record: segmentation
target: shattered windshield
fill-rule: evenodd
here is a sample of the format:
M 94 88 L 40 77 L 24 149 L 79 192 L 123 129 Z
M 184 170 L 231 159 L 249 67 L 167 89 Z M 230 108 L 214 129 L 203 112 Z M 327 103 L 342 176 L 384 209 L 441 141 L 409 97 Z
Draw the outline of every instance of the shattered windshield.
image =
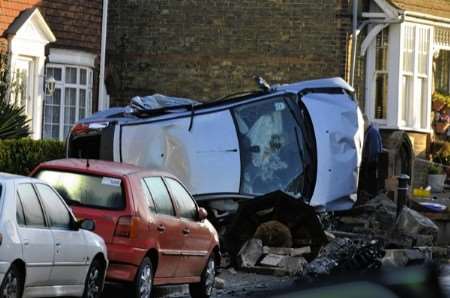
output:
M 298 196 L 302 194 L 305 159 L 304 139 L 303 134 L 289 106 L 284 97 L 277 97 L 235 108 L 233 112 L 238 126 L 242 165 L 241 193 L 254 194 L 263 194 L 277 190 L 283 190 Z

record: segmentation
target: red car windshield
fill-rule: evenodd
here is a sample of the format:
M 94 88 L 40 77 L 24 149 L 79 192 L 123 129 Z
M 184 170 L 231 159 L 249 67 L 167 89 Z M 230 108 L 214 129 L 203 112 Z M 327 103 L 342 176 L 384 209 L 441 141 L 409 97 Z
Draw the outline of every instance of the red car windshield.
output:
M 41 170 L 36 176 L 40 179 L 48 183 L 54 187 L 68 204 L 74 206 L 84 206 L 104 209 L 121 210 L 125 208 L 125 202 L 120 179 L 115 178 L 74 173 L 48 170 Z

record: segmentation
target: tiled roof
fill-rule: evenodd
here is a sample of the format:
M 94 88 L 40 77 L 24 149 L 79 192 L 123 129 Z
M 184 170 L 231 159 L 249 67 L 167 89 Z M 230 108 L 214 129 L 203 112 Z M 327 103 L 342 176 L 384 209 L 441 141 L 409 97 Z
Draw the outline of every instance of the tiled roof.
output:
M 427 14 L 439 17 L 448 18 L 450 19 L 450 0 L 387 0 L 394 6 L 402 10 L 415 12 Z

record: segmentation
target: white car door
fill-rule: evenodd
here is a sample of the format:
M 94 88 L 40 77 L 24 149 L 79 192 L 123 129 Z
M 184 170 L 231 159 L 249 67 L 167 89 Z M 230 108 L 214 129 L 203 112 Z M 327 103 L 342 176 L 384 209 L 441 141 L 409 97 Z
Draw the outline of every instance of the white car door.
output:
M 73 229 L 74 224 L 74 219 L 68 209 L 59 196 L 52 188 L 45 184 L 35 184 L 42 202 L 49 221 L 55 242 L 55 249 L 54 266 L 50 276 L 51 282 L 56 285 L 84 285 L 86 275 L 89 268 L 90 262 L 87 252 L 86 242 L 82 230 L 77 230 Z
M 23 249 L 23 257 L 27 268 L 26 281 L 26 287 L 48 285 L 51 271 L 53 265 L 54 251 L 54 242 L 51 230 L 47 227 L 45 217 L 42 208 L 32 184 L 26 183 L 17 185 L 17 204 L 18 229 Z

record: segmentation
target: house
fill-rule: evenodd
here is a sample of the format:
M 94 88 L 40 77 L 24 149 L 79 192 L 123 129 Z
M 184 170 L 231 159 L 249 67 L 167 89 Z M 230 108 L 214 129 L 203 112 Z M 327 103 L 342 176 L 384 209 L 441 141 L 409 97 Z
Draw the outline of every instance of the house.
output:
M 105 30 L 102 31 L 103 20 L 103 0 L 0 0 L 0 52 L 8 57 L 8 66 L 11 78 L 10 101 L 23 106 L 31 121 L 32 135 L 33 139 L 48 138 L 63 140 L 73 123 L 105 106 L 103 88 L 100 83 L 102 54 L 102 33 L 106 34 Z

